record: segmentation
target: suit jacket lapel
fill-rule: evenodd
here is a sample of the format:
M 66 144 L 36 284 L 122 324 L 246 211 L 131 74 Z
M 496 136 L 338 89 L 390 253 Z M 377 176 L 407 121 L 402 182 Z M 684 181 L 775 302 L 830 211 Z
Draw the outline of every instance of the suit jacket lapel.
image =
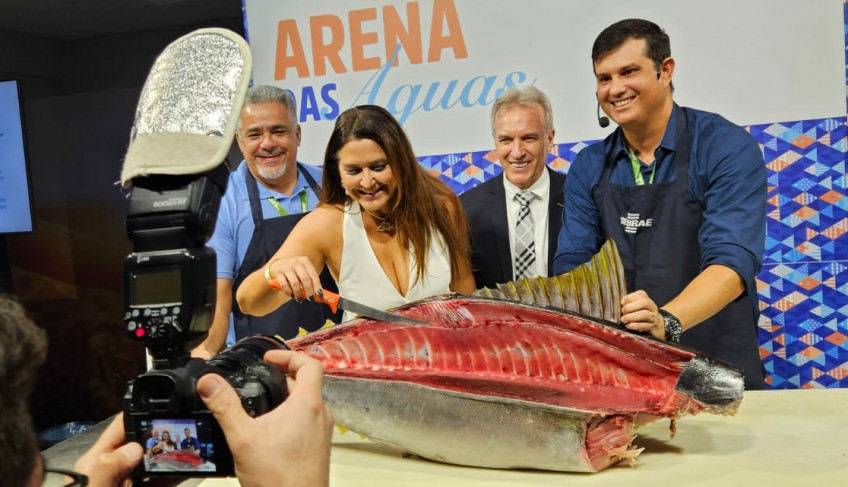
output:
M 509 232 L 507 216 L 507 208 L 505 198 L 505 191 L 503 183 L 503 172 L 498 177 L 498 183 L 491 185 L 489 195 L 492 211 L 488 212 L 492 227 L 496 229 L 498 235 L 503 235 L 503 238 L 497 239 L 494 243 L 495 247 L 501 267 L 500 271 L 502 276 L 498 282 L 507 282 L 512 280 L 512 256 L 509 238 Z
M 558 242 L 558 235 L 562 226 L 562 219 L 564 204 L 564 194 L 563 190 L 564 176 L 548 167 L 550 179 L 548 218 L 548 275 L 552 277 L 554 257 L 556 253 Z

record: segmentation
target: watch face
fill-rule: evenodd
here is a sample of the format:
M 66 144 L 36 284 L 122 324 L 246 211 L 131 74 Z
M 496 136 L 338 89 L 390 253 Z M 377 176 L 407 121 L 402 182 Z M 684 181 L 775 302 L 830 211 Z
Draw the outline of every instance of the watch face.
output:
M 682 331 L 682 325 L 676 317 L 670 313 L 664 310 L 659 310 L 664 319 L 665 325 L 666 340 L 675 342 L 679 342 Z

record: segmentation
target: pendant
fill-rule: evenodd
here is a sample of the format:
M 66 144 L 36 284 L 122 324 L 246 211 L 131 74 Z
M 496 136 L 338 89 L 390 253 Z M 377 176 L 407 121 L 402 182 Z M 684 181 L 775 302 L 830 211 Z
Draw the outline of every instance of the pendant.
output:
M 395 226 L 392 222 L 381 221 L 377 227 L 376 229 L 378 232 L 385 233 L 389 233 L 394 231 L 395 230 Z

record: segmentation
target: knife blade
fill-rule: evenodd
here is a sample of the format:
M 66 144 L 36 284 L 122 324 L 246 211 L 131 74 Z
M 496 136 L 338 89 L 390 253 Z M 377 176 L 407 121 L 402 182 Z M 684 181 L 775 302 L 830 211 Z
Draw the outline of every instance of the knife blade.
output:
M 316 302 L 320 302 L 328 305 L 334 313 L 340 308 L 344 310 L 364 317 L 387 322 L 409 324 L 415 325 L 428 324 L 428 322 L 409 318 L 383 311 L 343 297 L 337 294 L 327 290 L 319 289 L 313 297 Z M 268 282 L 270 287 L 276 290 L 282 290 L 278 282 L 275 278 Z M 303 298 L 310 299 L 304 291 Z

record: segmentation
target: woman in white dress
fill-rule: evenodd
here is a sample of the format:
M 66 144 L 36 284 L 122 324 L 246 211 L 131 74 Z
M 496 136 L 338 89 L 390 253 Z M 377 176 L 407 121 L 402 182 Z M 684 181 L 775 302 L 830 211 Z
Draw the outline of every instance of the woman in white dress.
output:
M 319 272 L 327 265 L 343 296 L 383 310 L 447 291 L 469 294 L 475 290 L 469 257 L 468 223 L 458 198 L 447 185 L 421 167 L 401 126 L 389 112 L 380 106 L 364 105 L 345 110 L 337 119 L 325 153 L 321 204 L 298 223 L 281 247 L 264 267 L 249 275 L 237 290 L 237 301 L 243 312 L 259 316 L 269 313 L 293 297 L 312 296 L 320 287 Z M 274 290 L 268 284 L 273 278 L 278 281 L 281 291 Z
M 176 450 L 176 444 L 171 438 L 169 431 L 162 431 L 161 441 L 157 444 L 148 451 L 148 457 L 162 453 L 169 452 Z

